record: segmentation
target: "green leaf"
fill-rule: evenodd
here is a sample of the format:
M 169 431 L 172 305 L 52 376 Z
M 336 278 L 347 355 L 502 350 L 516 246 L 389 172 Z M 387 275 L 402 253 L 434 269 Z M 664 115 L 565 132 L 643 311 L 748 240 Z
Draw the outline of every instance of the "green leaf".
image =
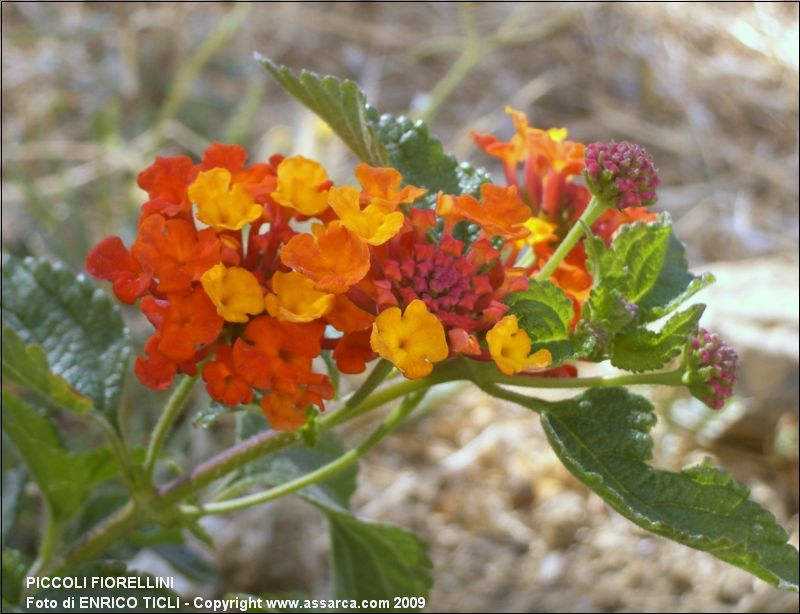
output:
M 654 286 L 659 277 L 664 262 L 671 230 L 671 223 L 667 215 L 661 215 L 658 221 L 650 223 L 636 223 L 623 227 L 612 243 L 611 248 L 604 253 L 601 263 L 603 279 L 613 279 L 614 286 L 629 302 L 638 303 Z
M 41 347 L 53 372 L 60 376 L 80 394 L 92 400 L 95 407 L 116 423 L 116 412 L 127 373 L 130 353 L 129 336 L 118 309 L 111 300 L 84 277 L 76 275 L 59 264 L 54 264 L 42 259 L 8 257 L 3 260 L 2 275 L 2 324 L 12 327 L 24 343 Z M 39 362 L 35 352 L 28 358 Z M 56 386 L 55 391 L 60 395 L 64 392 Z
M 685 248 L 674 233 L 670 233 L 667 249 L 661 271 L 658 278 L 652 288 L 639 302 L 640 309 L 644 321 L 653 321 L 670 313 L 698 291 L 714 282 L 714 277 L 709 272 L 696 276 L 688 271 L 688 266 L 685 256 Z
M 432 563 L 428 555 L 427 545 L 410 532 L 397 526 L 367 522 L 360 520 L 348 512 L 327 508 L 322 508 L 329 522 L 330 529 L 333 582 L 333 596 L 337 599 L 391 599 L 395 596 L 416 596 L 427 597 L 432 586 Z
M 5 389 L 2 393 L 3 409 L 3 420 L 2 427 L 14 444 L 57 520 L 63 521 L 69 518 L 82 508 L 91 489 L 98 484 L 116 474 L 118 469 L 110 450 L 101 448 L 80 456 L 64 449 L 53 424 Z
M 532 352 L 543 348 L 551 351 L 554 366 L 561 363 L 573 356 L 573 349 L 570 340 L 570 323 L 574 315 L 572 302 L 564 291 L 548 281 L 531 279 L 529 290 L 508 295 L 505 301 L 510 308 L 510 313 L 518 317 L 520 328 L 526 331 L 532 342 Z
M 203 584 L 211 584 L 217 580 L 217 576 L 212 566 L 185 544 L 167 543 L 152 545 L 151 550 L 157 554 L 179 573 L 190 579 Z
M 9 469 L 3 469 L 2 474 L 2 529 L 1 534 L 3 543 L 15 525 L 27 478 L 27 473 L 24 467 L 21 466 Z
M 4 377 L 16 383 L 37 393 L 50 403 L 77 413 L 83 413 L 92 407 L 92 401 L 72 390 L 65 380 L 51 372 L 44 351 L 37 345 L 26 346 L 24 342 L 10 326 L 3 326 L 2 353 L 2 373 Z
M 23 588 L 23 583 L 30 564 L 26 561 L 24 556 L 20 551 L 9 548 L 3 548 L 2 553 L 2 598 L 4 603 L 13 604 L 18 604 L 21 600 Z
M 428 127 L 422 121 L 414 121 L 404 116 L 396 117 L 388 114 L 380 115 L 371 108 L 368 117 L 377 132 L 378 138 L 388 153 L 389 164 L 403 175 L 404 183 L 428 189 L 426 201 L 429 206 L 435 204 L 437 192 L 441 191 L 447 194 L 468 194 L 478 196 L 482 184 L 491 180 L 488 174 L 484 169 L 475 168 L 465 163 L 460 163 L 451 155 L 446 153 L 441 142 L 429 133 Z
M 256 58 L 282 87 L 327 123 L 330 127 L 355 154 L 360 159 L 374 166 L 385 166 L 387 161 L 386 152 L 377 137 L 374 128 L 366 119 L 367 103 L 365 95 L 353 81 L 340 79 L 330 76 L 323 77 L 307 70 L 294 71 L 285 66 L 276 64 L 266 57 L 256 54 Z
M 32 593 L 34 598 L 56 600 L 58 604 L 57 610 L 48 610 L 61 612 L 176 612 L 187 611 L 184 607 L 184 602 L 177 593 L 168 588 L 157 587 L 158 583 L 169 578 L 157 577 L 146 573 L 128 570 L 122 563 L 97 562 L 64 571 L 66 575 L 77 579 L 77 583 L 85 586 L 85 588 L 49 588 Z M 112 578 L 126 578 L 128 582 L 139 583 L 145 588 L 122 588 L 93 588 L 93 579 Z M 99 603 L 95 605 L 86 604 L 81 607 L 81 598 L 96 599 L 104 597 L 113 600 L 113 607 L 101 607 Z M 66 608 L 64 600 L 69 597 L 74 597 L 74 605 Z M 24 609 L 28 612 L 39 611 L 47 612 L 47 610 Z
M 327 434 L 320 438 L 314 447 L 299 445 L 250 463 L 232 478 L 228 485 L 244 482 L 248 485 L 276 486 L 315 470 L 335 460 L 345 452 L 342 446 L 334 434 Z M 314 484 L 298 492 L 311 500 L 336 509 L 348 509 L 349 499 L 356 487 L 357 465 L 352 465 L 324 481 Z M 239 416 L 238 439 L 243 440 L 256 433 L 265 431 L 268 427 L 266 421 L 260 412 L 246 412 Z
M 635 372 L 653 371 L 662 367 L 681 352 L 687 341 L 688 336 L 697 332 L 698 324 L 705 308 L 703 304 L 696 304 L 685 310 L 674 314 L 666 323 L 660 331 L 656 332 L 641 328 L 629 333 L 618 334 L 613 340 L 610 352 L 611 363 L 616 367 Z
M 548 438 L 556 453 L 568 469 L 616 510 L 640 527 L 700 550 L 706 551 L 779 587 L 798 590 L 798 551 L 787 543 L 788 535 L 769 511 L 748 499 L 749 490 L 725 472 L 707 463 L 676 473 L 654 468 L 645 463 L 652 457 L 652 440 L 648 433 L 656 421 L 650 402 L 619 388 L 590 390 L 572 399 L 557 403 L 553 408 L 542 413 L 542 423 Z

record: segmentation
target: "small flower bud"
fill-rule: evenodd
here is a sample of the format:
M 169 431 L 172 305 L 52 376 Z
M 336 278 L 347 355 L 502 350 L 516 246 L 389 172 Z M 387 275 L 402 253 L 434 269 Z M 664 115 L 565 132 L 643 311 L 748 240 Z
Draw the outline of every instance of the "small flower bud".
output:
M 590 191 L 599 199 L 620 208 L 650 206 L 657 201 L 656 189 L 660 183 L 656 170 L 645 150 L 637 145 L 626 142 L 613 142 L 607 143 L 594 143 L 587 146 L 585 152 L 585 167 L 584 176 Z
M 683 362 L 685 370 L 683 380 L 693 395 L 713 409 L 721 409 L 726 401 L 733 393 L 733 387 L 736 380 L 736 370 L 738 358 L 738 353 L 715 334 L 711 334 L 702 327 L 697 334 L 690 337 L 684 352 Z

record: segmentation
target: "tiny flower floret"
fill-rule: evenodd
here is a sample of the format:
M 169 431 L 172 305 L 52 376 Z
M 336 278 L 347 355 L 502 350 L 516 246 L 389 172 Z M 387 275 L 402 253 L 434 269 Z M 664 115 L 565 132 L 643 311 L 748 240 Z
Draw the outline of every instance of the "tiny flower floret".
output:
M 284 159 L 277 167 L 277 190 L 271 193 L 272 198 L 282 206 L 293 208 L 303 215 L 311 216 L 321 214 L 328 206 L 328 190 L 331 185 L 326 172 L 321 164 L 301 156 L 296 156 Z
M 390 361 L 410 379 L 423 377 L 432 371 L 434 363 L 444 360 L 448 355 L 448 348 L 444 328 L 439 320 L 430 312 L 422 300 L 413 300 L 403 312 L 397 307 L 392 307 L 382 312 L 375 321 L 370 339 L 373 350 L 382 357 Z
M 384 208 L 376 204 L 370 204 L 361 211 L 359 203 L 360 195 L 356 188 L 349 186 L 338 188 L 331 188 L 328 199 L 330 205 L 339 217 L 343 226 L 351 230 L 363 240 L 372 245 L 381 245 L 397 234 L 404 224 L 405 217 L 401 211 L 386 212 Z
M 255 276 L 249 271 L 240 267 L 227 267 L 222 264 L 217 264 L 202 275 L 201 280 L 202 286 L 205 292 L 213 302 L 219 315 L 228 322 L 246 322 L 251 315 L 255 315 L 264 311 L 264 298 L 263 291 Z
M 260 218 L 264 208 L 257 204 L 244 185 L 237 183 L 231 184 L 231 172 L 224 168 L 215 168 L 209 171 L 201 172 L 188 189 L 189 198 L 198 206 L 198 220 L 218 230 L 238 230 Z
M 486 335 L 491 356 L 500 371 L 507 375 L 512 375 L 527 370 L 545 368 L 552 364 L 552 356 L 548 350 L 543 349 L 531 354 L 531 341 L 527 333 L 519 328 L 517 317 L 509 314 L 499 321 Z
M 685 350 L 683 359 L 685 370 L 683 381 L 694 396 L 713 409 L 721 409 L 726 401 L 733 393 L 733 387 L 735 383 L 738 358 L 738 353 L 715 334 L 711 334 L 705 329 L 701 328 L 698 333 L 690 338 Z
M 271 281 L 273 293 L 267 294 L 265 301 L 265 305 L 269 314 L 281 320 L 292 322 L 310 322 L 323 316 L 331 309 L 335 295 L 320 292 L 315 289 L 314 281 L 295 271 L 285 273 L 278 271 L 273 276 Z
M 657 199 L 656 190 L 660 183 L 657 172 L 646 151 L 637 145 L 626 142 L 613 142 L 607 143 L 594 143 L 587 146 L 585 153 L 585 169 L 584 176 L 590 191 L 598 198 L 620 209 L 631 207 L 645 207 L 654 204 Z

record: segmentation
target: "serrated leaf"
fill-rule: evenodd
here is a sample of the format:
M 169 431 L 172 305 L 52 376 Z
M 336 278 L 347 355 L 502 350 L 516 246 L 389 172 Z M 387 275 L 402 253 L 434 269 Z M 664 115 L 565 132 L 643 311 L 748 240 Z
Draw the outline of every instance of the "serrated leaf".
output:
M 340 79 L 330 76 L 321 76 L 306 70 L 294 71 L 285 66 L 276 64 L 266 57 L 256 54 L 256 58 L 282 87 L 327 123 L 330 127 L 355 154 L 360 159 L 374 166 L 385 166 L 387 162 L 387 155 L 377 136 L 373 127 L 366 119 L 367 103 L 365 95 L 353 81 Z
M 615 238 L 610 248 L 603 255 L 601 266 L 603 279 L 614 279 L 614 285 L 629 302 L 636 303 L 651 291 L 659 277 L 667 251 L 668 242 L 671 231 L 671 224 L 667 215 L 662 215 L 658 221 L 650 223 L 636 223 L 623 227 Z
M 116 424 L 116 412 L 127 373 L 130 353 L 129 336 L 116 305 L 107 296 L 84 277 L 76 275 L 62 266 L 42 259 L 7 257 L 3 259 L 2 276 L 2 324 L 12 327 L 24 343 L 41 347 L 53 372 L 70 384 L 78 393 L 91 400 L 96 408 L 106 415 Z
M 12 328 L 3 325 L 2 354 L 2 373 L 4 377 L 37 393 L 50 403 L 77 413 L 83 413 L 92 407 L 92 401 L 74 391 L 64 379 L 54 374 L 50 369 L 44 351 L 37 345 L 27 345 Z
M 427 545 L 407 530 L 396 526 L 366 522 L 358 519 L 347 511 L 323 508 L 330 526 L 333 585 L 333 597 L 337 599 L 387 599 L 391 600 L 396 596 L 421 596 L 427 598 L 433 583 L 432 572 L 432 563 L 429 557 Z
M 653 371 L 660 368 L 679 354 L 686 344 L 688 336 L 697 332 L 698 323 L 705 309 L 705 305 L 697 304 L 685 310 L 674 314 L 664 325 L 661 330 L 657 332 L 641 328 L 629 333 L 618 334 L 611 345 L 610 356 L 612 364 L 619 368 L 635 372 Z
M 88 494 L 93 487 L 116 474 L 118 468 L 110 451 L 104 447 L 82 455 L 75 454 L 64 449 L 53 424 L 45 417 L 40 415 L 10 392 L 2 390 L 3 409 L 2 427 L 16 447 L 33 479 L 37 484 L 56 519 L 60 522 L 71 517 L 84 505 Z
M 77 579 L 76 583 L 87 588 L 50 588 L 37 591 L 31 595 L 36 599 L 47 599 L 56 600 L 59 612 L 162 612 L 166 611 L 177 612 L 187 611 L 184 606 L 184 602 L 177 593 L 170 589 L 157 587 L 157 583 L 162 579 L 151 574 L 127 569 L 124 564 L 117 562 L 96 562 L 64 571 L 67 575 Z M 93 588 L 93 578 L 130 578 L 136 583 L 141 582 L 147 589 L 133 587 L 129 588 Z M 81 598 L 98 599 L 95 605 L 87 610 L 88 604 L 81 606 Z M 98 607 L 101 603 L 98 598 L 110 598 L 111 607 Z M 74 604 L 70 607 L 65 607 L 66 597 L 74 597 Z M 46 610 L 25 609 L 24 612 L 42 611 Z M 149 598 L 146 602 L 144 596 Z
M 558 365 L 573 356 L 573 350 L 570 340 L 570 323 L 574 316 L 573 303 L 563 290 L 546 280 L 530 280 L 529 290 L 523 292 L 513 293 L 506 297 L 505 302 L 510 308 L 509 313 L 517 316 L 520 326 L 528 335 L 532 342 L 532 351 L 548 349 L 553 357 L 553 365 Z
M 2 598 L 4 603 L 17 605 L 20 601 L 22 596 L 23 584 L 28 569 L 30 565 L 21 552 L 17 550 L 9 548 L 3 548 L 2 553 Z M 3 611 L 9 611 L 4 608 Z
M 24 467 L 20 466 L 10 469 L 4 469 L 2 472 L 2 530 L 0 534 L 4 543 L 9 533 L 15 525 L 25 485 L 27 482 L 27 473 Z
M 272 487 L 294 479 L 319 468 L 335 460 L 345 452 L 342 446 L 334 434 L 326 434 L 312 447 L 300 445 L 255 461 L 249 464 L 229 480 L 228 486 L 244 481 L 247 485 Z M 348 509 L 349 500 L 356 487 L 357 465 L 352 465 L 324 481 L 314 484 L 298 492 L 312 500 L 333 508 Z M 259 432 L 263 432 L 269 428 L 261 412 L 246 412 L 238 416 L 237 438 L 243 440 Z
M 709 273 L 704 273 L 696 276 L 689 272 L 683 245 L 673 232 L 669 236 L 667 249 L 660 274 L 652 288 L 639 302 L 641 313 L 644 320 L 649 322 L 660 318 L 670 313 L 698 291 L 714 282 L 714 277 Z
M 542 424 L 553 449 L 568 469 L 616 510 L 640 527 L 700 550 L 706 551 L 779 587 L 798 590 L 798 551 L 787 542 L 789 536 L 770 512 L 748 499 L 749 490 L 725 472 L 707 464 L 677 473 L 653 468 L 645 462 L 651 458 L 653 442 L 648 433 L 656 421 L 650 402 L 619 388 L 590 390 L 572 399 L 558 403 L 553 408 L 542 413 Z
M 396 117 L 388 114 L 380 115 L 371 108 L 368 117 L 374 127 L 378 138 L 387 151 L 389 164 L 403 175 L 404 183 L 428 189 L 428 194 L 424 197 L 429 207 L 435 204 L 436 194 L 441 191 L 447 194 L 470 194 L 477 197 L 483 183 L 490 181 L 487 171 L 457 161 L 454 157 L 446 152 L 441 142 L 429 133 L 428 127 L 422 121 L 414 121 L 404 116 Z

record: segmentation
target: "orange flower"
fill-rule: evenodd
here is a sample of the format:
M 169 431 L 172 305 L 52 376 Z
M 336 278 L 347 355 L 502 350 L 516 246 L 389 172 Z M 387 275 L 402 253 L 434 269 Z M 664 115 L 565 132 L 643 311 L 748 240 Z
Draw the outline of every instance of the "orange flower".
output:
M 223 345 L 218 348 L 215 361 L 209 362 L 204 366 L 202 374 L 210 397 L 228 406 L 250 403 L 253 398 L 252 390 L 247 382 L 235 370 L 233 359 L 233 351 L 231 346 Z
M 218 230 L 238 230 L 260 218 L 264 208 L 255 202 L 252 196 L 243 185 L 238 183 L 232 184 L 232 177 L 230 172 L 223 168 L 215 168 L 199 174 L 188 190 L 189 198 L 198 205 L 198 219 Z
M 359 193 L 357 189 L 349 186 L 338 188 L 330 188 L 328 202 L 340 219 L 343 226 L 347 227 L 363 240 L 372 245 L 381 245 L 397 234 L 404 224 L 405 217 L 401 211 L 388 212 L 380 206 L 375 204 L 370 204 L 361 211 L 359 203 Z
M 120 238 L 116 236 L 112 236 L 103 240 L 92 249 L 87 256 L 86 265 L 87 272 L 96 278 L 112 281 L 115 295 L 123 302 L 127 304 L 132 304 L 148 290 L 151 280 L 150 276 L 143 273 L 141 266 L 125 247 Z
M 173 217 L 182 213 L 191 213 L 191 203 L 187 194 L 187 187 L 191 182 L 195 171 L 195 167 L 191 159 L 185 156 L 157 157 L 154 163 L 138 175 L 137 182 L 140 188 L 146 191 L 151 201 L 144 205 L 145 213 L 160 213 L 168 217 Z
M 460 195 L 454 208 L 456 215 L 480 225 L 487 234 L 498 236 L 508 239 L 517 239 L 525 236 L 530 232 L 523 226 L 530 217 L 531 211 L 527 205 L 518 198 L 516 186 L 498 186 L 486 183 L 481 186 L 481 203 L 469 195 Z
M 331 309 L 325 316 L 326 321 L 338 330 L 345 333 L 371 328 L 372 324 L 375 319 L 373 315 L 361 309 L 343 294 L 336 294 L 334 298 Z
M 140 381 L 152 389 L 160 391 L 169 388 L 173 381 L 177 370 L 177 365 L 158 350 L 161 338 L 157 332 L 149 338 L 144 348 L 144 355 L 138 356 L 134 365 L 135 372 Z
M 249 167 L 245 167 L 247 156 L 245 149 L 238 145 L 223 144 L 215 142 L 204 151 L 199 170 L 205 171 L 217 168 L 224 168 L 230 172 L 232 183 L 242 185 L 257 203 L 263 204 L 275 188 L 277 181 L 275 168 L 271 164 L 257 163 Z
M 319 163 L 300 156 L 283 159 L 277 169 L 277 190 L 271 193 L 272 198 L 280 205 L 294 209 L 306 216 L 316 216 L 328 208 L 328 189 L 330 185 L 326 171 Z
M 542 349 L 530 355 L 531 341 L 526 332 L 519 329 L 517 317 L 513 315 L 509 315 L 496 323 L 490 331 L 485 333 L 491 356 L 500 371 L 507 375 L 512 375 L 528 369 L 544 368 L 552 364 L 552 356 L 548 350 Z
M 161 334 L 157 350 L 166 357 L 176 362 L 191 360 L 200 348 L 215 341 L 222 329 L 223 320 L 217 313 L 213 304 L 200 287 L 195 287 L 190 293 L 167 294 L 167 300 L 157 300 L 150 296 L 143 297 L 141 309 Z
M 340 338 L 333 353 L 333 357 L 340 371 L 347 374 L 355 374 L 362 373 L 366 368 L 366 363 L 374 359 L 376 355 L 372 348 L 370 343 L 371 331 L 368 329 L 354 331 L 347 334 Z
M 295 271 L 284 273 L 277 271 L 273 276 L 271 281 L 273 293 L 267 294 L 265 298 L 265 306 L 270 315 L 279 319 L 291 322 L 309 322 L 324 316 L 330 309 L 334 299 L 334 295 L 320 292 L 314 289 L 314 281 Z
M 386 212 L 394 211 L 401 204 L 411 204 L 423 196 L 428 191 L 411 185 L 400 188 L 402 184 L 402 176 L 396 169 L 383 167 L 373 167 L 361 162 L 355 169 L 355 174 L 366 196 L 368 203 L 377 206 Z
M 162 215 L 150 215 L 143 220 L 140 226 L 138 237 L 132 248 L 132 254 L 139 262 L 145 272 L 158 279 L 158 291 L 163 292 L 178 292 L 186 290 L 208 269 L 220 261 L 220 245 L 215 232 L 211 229 L 204 229 L 198 233 L 192 224 L 181 219 L 166 220 Z
M 226 267 L 222 264 L 217 264 L 202 275 L 201 282 L 205 292 L 215 305 L 218 314 L 228 322 L 247 322 L 250 315 L 256 315 L 264 311 L 264 293 L 255 276 L 249 271 L 240 267 Z
M 335 220 L 326 226 L 316 225 L 313 229 L 313 234 L 299 234 L 292 238 L 280 251 L 280 257 L 283 263 L 315 281 L 315 288 L 321 292 L 339 294 L 345 292 L 364 277 L 369 269 L 370 259 L 368 246 L 357 235 Z
M 422 300 L 417 299 L 411 302 L 402 314 L 399 307 L 391 307 L 380 313 L 375 321 L 370 339 L 372 347 L 378 355 L 390 361 L 410 379 L 416 379 L 429 374 L 433 368 L 433 363 L 443 360 L 448 357 L 448 349 L 443 325 L 429 310 Z

